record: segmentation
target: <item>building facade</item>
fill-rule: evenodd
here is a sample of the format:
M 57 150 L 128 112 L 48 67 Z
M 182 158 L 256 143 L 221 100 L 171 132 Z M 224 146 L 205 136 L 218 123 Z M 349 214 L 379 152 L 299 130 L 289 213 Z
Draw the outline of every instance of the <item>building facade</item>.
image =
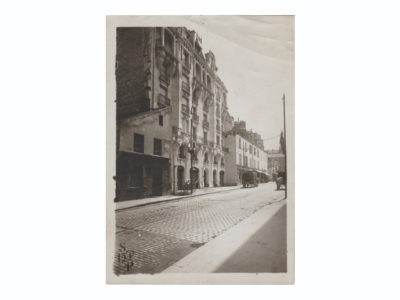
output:
M 227 88 L 218 76 L 215 55 L 210 51 L 203 55 L 201 38 L 195 32 L 182 27 L 119 27 L 117 32 L 116 76 L 117 132 L 117 162 L 116 179 L 117 183 L 116 200 L 133 199 L 180 192 L 191 179 L 196 188 L 219 186 L 226 185 L 225 155 L 229 149 L 223 145 L 226 141 L 223 132 L 229 130 L 232 122 L 227 105 Z
M 280 173 L 285 172 L 285 157 L 284 153 L 280 150 L 269 150 L 267 151 L 268 159 L 268 170 L 269 174 Z
M 243 120 L 239 122 L 235 122 L 231 131 L 227 134 L 225 139 L 228 148 L 228 152 L 226 155 L 227 165 L 226 163 L 227 179 L 227 183 L 230 185 L 242 184 L 242 176 L 245 171 L 256 171 L 260 182 L 268 182 L 268 163 L 267 154 L 264 150 L 263 142 L 260 135 L 251 131 L 246 131 L 246 124 Z

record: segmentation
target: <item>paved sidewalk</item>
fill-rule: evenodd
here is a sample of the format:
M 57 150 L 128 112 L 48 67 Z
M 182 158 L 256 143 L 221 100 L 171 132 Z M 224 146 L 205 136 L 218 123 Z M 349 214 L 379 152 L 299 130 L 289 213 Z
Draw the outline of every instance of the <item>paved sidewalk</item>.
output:
M 163 271 L 163 273 L 231 273 L 248 272 L 253 273 L 286 272 L 287 265 L 286 260 L 286 200 L 278 200 L 264 207 L 248 218 L 193 252 Z
M 115 209 L 116 211 L 125 209 L 133 207 L 140 206 L 157 203 L 166 201 L 170 201 L 198 196 L 207 194 L 211 194 L 228 191 L 243 188 L 239 185 L 237 186 L 215 187 L 204 188 L 200 189 L 196 189 L 193 194 L 179 196 L 177 195 L 170 195 L 155 197 L 140 199 L 130 200 L 118 202 L 115 203 Z

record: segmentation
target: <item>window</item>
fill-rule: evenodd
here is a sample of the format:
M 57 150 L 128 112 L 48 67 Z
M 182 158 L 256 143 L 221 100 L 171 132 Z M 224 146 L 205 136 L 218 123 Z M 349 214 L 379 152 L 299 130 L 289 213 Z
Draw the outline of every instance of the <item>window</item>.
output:
M 130 185 L 133 187 L 142 187 L 143 185 L 143 171 L 142 167 L 138 167 L 134 168 L 132 173 L 130 176 Z
M 163 126 L 163 116 L 161 115 L 159 115 L 159 126 Z
M 183 144 L 181 147 L 180 145 L 179 152 L 179 158 L 185 158 L 186 156 L 185 151 L 185 147 Z
M 184 50 L 183 53 L 183 60 L 185 65 L 188 66 L 190 65 L 189 57 L 189 53 L 188 52 Z
M 193 140 L 196 141 L 197 141 L 197 127 L 193 127 Z
M 144 135 L 134 133 L 134 152 L 144 153 Z
M 204 144 L 207 144 L 208 142 L 208 136 L 206 131 L 205 130 L 203 134 L 204 140 Z
M 208 162 L 208 153 L 205 153 L 204 158 L 204 162 Z
M 162 152 L 162 141 L 159 139 L 154 138 L 154 155 L 158 155 L 161 156 Z
M 217 136 L 217 144 L 219 147 L 220 143 L 220 138 L 221 137 Z
M 241 146 L 242 142 L 241 144 L 241 138 L 239 138 L 239 149 L 242 149 L 242 144 Z
M 199 64 L 196 64 L 196 76 L 201 82 L 201 69 Z
M 242 154 L 239 154 L 239 165 L 242 165 Z
M 208 115 L 205 113 L 203 113 L 203 119 L 207 121 Z

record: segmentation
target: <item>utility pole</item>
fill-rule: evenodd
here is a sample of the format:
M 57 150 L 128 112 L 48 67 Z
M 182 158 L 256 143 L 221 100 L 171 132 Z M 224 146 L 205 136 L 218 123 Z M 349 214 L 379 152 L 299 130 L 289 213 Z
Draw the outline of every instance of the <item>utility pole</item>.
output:
M 287 168 L 287 153 L 286 136 L 286 127 L 285 110 L 285 94 L 283 94 L 283 99 L 282 97 L 283 103 L 283 109 L 284 127 L 284 143 L 285 147 L 284 151 L 285 159 L 285 199 L 287 199 L 287 183 L 288 179 Z

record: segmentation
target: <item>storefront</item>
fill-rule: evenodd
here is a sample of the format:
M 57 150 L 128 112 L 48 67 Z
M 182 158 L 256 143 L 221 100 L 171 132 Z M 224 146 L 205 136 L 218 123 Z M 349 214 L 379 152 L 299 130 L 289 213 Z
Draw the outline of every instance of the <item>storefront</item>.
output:
M 169 173 L 170 163 L 168 158 L 157 156 L 142 154 L 127 152 L 120 152 L 117 158 L 116 195 L 115 201 L 131 200 L 171 194 Z

